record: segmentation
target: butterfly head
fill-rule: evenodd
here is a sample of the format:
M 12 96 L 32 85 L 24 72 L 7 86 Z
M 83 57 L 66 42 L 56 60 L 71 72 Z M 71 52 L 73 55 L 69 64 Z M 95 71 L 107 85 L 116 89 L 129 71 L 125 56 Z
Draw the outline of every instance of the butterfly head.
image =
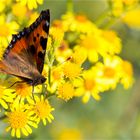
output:
M 34 78 L 32 82 L 32 85 L 35 86 L 41 84 L 43 84 L 46 80 L 47 79 L 43 76 L 41 75 L 39 76 Z

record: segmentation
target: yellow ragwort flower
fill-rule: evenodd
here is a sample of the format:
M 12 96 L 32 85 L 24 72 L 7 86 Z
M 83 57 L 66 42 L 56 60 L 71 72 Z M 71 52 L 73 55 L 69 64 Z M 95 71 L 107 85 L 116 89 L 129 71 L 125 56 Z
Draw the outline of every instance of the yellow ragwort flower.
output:
M 52 24 L 53 27 L 59 28 L 63 30 L 65 30 L 63 28 L 62 21 L 60 20 L 54 20 Z
M 82 68 L 81 69 L 80 65 L 79 65 L 68 61 L 64 63 L 63 66 L 63 72 L 66 77 L 72 79 L 80 76 Z
M 132 86 L 133 82 L 134 82 L 133 75 L 133 68 L 131 63 L 127 61 L 122 61 L 121 67 L 121 71 L 122 73 L 121 72 L 122 77 L 121 78 L 121 82 L 123 85 L 125 89 L 127 89 Z
M 27 99 L 29 103 L 31 110 L 36 121 L 38 124 L 42 119 L 43 124 L 46 125 L 48 120 L 49 123 L 51 123 L 54 118 L 51 113 L 53 110 L 54 112 L 54 108 L 52 108 L 52 107 L 47 99 L 43 98 L 45 97 L 43 96 L 42 95 L 40 99 L 38 96 L 34 96 L 35 101 L 35 103 L 33 99 L 28 97 Z
M 13 15 L 17 16 L 21 21 L 21 18 L 25 18 L 27 13 L 27 7 L 23 5 L 20 4 L 20 3 L 16 3 L 12 5 L 12 11 Z M 22 9 L 22 10 L 21 11 L 21 9 Z M 18 11 L 18 12 L 17 13 L 17 11 Z
M 2 11 L 4 10 L 6 5 L 3 3 L 6 2 L 2 0 L 1 2 L 0 0 L 0 12 L 4 12 Z
M 76 46 L 74 50 L 74 53 L 72 55 L 72 61 L 77 64 L 81 65 L 83 62 L 84 64 L 84 62 L 87 58 L 87 51 L 86 53 L 85 49 L 81 48 L 78 46 Z
M 100 54 L 102 55 L 105 56 L 103 55 L 109 54 L 114 55 L 115 54 L 119 54 L 121 51 L 121 39 L 117 36 L 116 32 L 115 32 L 111 30 L 102 30 L 101 37 L 102 35 L 102 40 L 101 41 L 104 46 L 105 52 L 104 50 L 104 54 Z
M 59 47 L 63 39 L 64 33 L 62 29 L 60 28 L 55 27 L 51 27 L 49 31 L 49 35 L 52 40 L 53 42 L 54 40 L 54 47 Z
M 21 98 L 28 98 L 26 97 L 33 95 L 31 94 L 32 92 L 32 86 L 31 86 L 26 83 L 16 83 L 18 84 L 14 85 L 14 87 L 16 95 L 20 97 Z
M 63 81 L 63 77 L 64 79 L 61 65 L 59 66 L 60 65 L 52 67 L 51 74 L 51 85 L 49 86 L 47 86 L 48 91 L 51 93 L 55 93 L 60 82 Z
M 103 90 L 100 89 L 102 89 L 100 84 L 96 78 L 97 77 L 96 73 L 97 73 L 95 70 L 91 69 L 89 70 L 85 70 L 83 73 L 83 79 L 75 79 L 74 84 L 77 87 L 75 92 L 75 96 L 83 96 L 82 101 L 84 102 L 82 103 L 87 103 L 89 100 L 91 96 L 96 100 L 100 100 L 99 92 Z
M 10 89 L 9 89 L 6 87 L 0 85 L 0 104 L 4 109 L 8 109 L 8 104 L 13 102 L 14 98 L 15 98 L 15 94 L 13 94 L 14 90 Z
M 100 53 L 102 54 L 105 50 L 106 49 L 103 45 L 101 41 L 101 37 L 97 34 L 92 34 L 82 37 L 82 40 L 81 40 L 79 49 L 79 51 L 81 46 L 84 50 L 85 48 L 85 51 L 87 54 L 88 59 L 92 62 L 94 62 L 98 61 L 98 58 Z
M 58 93 L 58 98 L 60 98 L 66 101 L 67 101 L 74 97 L 75 91 L 74 90 L 74 86 L 69 82 L 64 82 L 66 83 L 61 83 L 58 87 L 58 91 L 57 95 Z
M 30 10 L 35 9 L 38 7 L 38 4 L 43 4 L 43 0 L 17 0 L 15 1 L 19 2 L 23 5 L 27 5 L 27 6 Z
M 63 77 L 62 69 L 61 66 L 57 66 L 59 67 L 53 67 L 52 70 L 52 77 L 53 79 L 51 80 L 56 81 L 60 81 Z
M 58 135 L 58 140 L 67 140 L 65 139 L 74 140 L 82 140 L 83 139 L 82 136 L 81 131 L 75 128 L 65 128 L 65 129 L 61 131 Z
M 12 105 L 14 106 L 11 106 L 9 111 L 5 113 L 7 117 L 8 123 L 9 126 L 6 129 L 7 133 L 9 131 L 11 131 L 11 136 L 14 137 L 20 138 L 22 134 L 26 136 L 27 136 L 32 133 L 32 128 L 30 127 L 34 127 L 36 128 L 38 127 L 36 123 L 33 119 L 32 114 L 32 112 L 27 109 L 25 108 L 27 108 L 25 104 L 20 102 L 19 100 L 21 99 L 17 99 L 16 102 L 17 103 Z
M 111 5 L 112 11 L 113 16 L 117 16 L 115 17 L 121 16 L 128 11 L 135 9 L 138 5 L 139 0 L 113 0 L 109 1 Z
M 69 47 L 68 43 L 64 40 L 63 40 L 60 45 L 60 46 L 56 48 L 55 53 L 55 57 L 58 62 L 62 63 L 66 61 L 68 57 L 69 58 L 72 54 L 72 51 Z
M 122 1 L 125 5 L 130 6 L 137 4 L 138 4 L 139 1 L 137 0 L 122 0 Z
M 138 9 L 132 10 L 128 12 L 122 17 L 122 21 L 127 24 L 127 25 L 131 27 L 140 28 L 140 19 L 138 17 L 140 14 L 140 8 L 136 8 Z
M 104 86 L 105 91 L 106 90 L 110 89 L 108 88 L 114 89 L 119 81 L 121 76 L 121 65 L 122 61 L 120 57 L 118 56 L 109 56 L 105 58 L 104 59 L 104 63 L 99 62 L 95 65 L 95 69 L 97 69 L 98 75 L 97 73 L 98 77 L 98 81 L 103 84 L 101 85 Z
M 1 30 L 0 35 L 0 44 L 1 48 L 0 46 L 0 52 L 3 52 L 8 45 L 8 41 L 12 40 L 11 39 L 11 35 L 16 33 L 16 32 L 19 27 L 19 26 L 16 22 L 12 21 L 8 22 L 6 20 L 6 16 L 4 15 L 0 15 L 0 32 Z
M 28 25 L 29 26 L 36 20 L 39 15 L 40 14 L 36 11 L 35 11 L 31 13 L 30 12 Z
M 65 13 L 67 14 L 62 15 L 62 29 L 63 27 L 64 31 L 68 32 L 67 31 L 77 32 L 84 33 L 90 33 L 94 31 L 96 31 L 96 29 L 97 29 L 95 24 L 89 20 L 88 19 L 85 15 L 74 15 L 73 13 L 69 12 Z

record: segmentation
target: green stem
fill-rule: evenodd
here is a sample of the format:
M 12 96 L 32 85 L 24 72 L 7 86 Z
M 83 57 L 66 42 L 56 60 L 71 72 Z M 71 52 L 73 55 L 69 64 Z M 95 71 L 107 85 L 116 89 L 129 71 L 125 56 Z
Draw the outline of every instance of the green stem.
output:
M 74 11 L 73 8 L 73 0 L 67 0 L 67 11 L 69 12 L 73 12 Z
M 53 93 L 49 93 L 45 96 L 48 98 L 57 94 Z
M 113 24 L 114 26 L 114 22 L 115 24 L 118 19 L 119 21 L 119 18 L 115 17 L 113 18 L 112 18 L 101 28 L 104 29 L 109 29 Z
M 51 67 L 49 65 L 48 76 L 48 83 L 51 88 Z
M 98 27 L 102 25 L 100 24 L 103 24 L 104 20 L 109 16 L 109 9 L 107 9 L 95 20 L 94 24 L 95 23 Z

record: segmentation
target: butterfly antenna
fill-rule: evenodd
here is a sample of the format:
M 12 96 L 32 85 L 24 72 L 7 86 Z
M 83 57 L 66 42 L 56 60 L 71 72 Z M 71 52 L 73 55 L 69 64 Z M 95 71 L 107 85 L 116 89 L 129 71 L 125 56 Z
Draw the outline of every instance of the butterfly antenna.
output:
M 32 97 L 34 101 L 35 104 L 36 102 L 34 96 L 34 86 L 32 86 Z

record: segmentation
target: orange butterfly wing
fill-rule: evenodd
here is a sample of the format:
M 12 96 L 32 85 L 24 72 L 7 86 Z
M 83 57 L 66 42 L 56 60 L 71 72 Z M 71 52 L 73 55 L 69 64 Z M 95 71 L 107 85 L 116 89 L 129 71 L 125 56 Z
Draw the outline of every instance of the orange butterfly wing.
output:
M 46 48 L 47 44 L 47 40 L 49 31 L 50 17 L 49 10 L 44 10 L 46 11 L 42 11 L 40 15 L 33 24 L 31 24 L 28 28 L 24 28 L 23 31 L 19 32 L 19 34 L 15 35 L 13 35 L 12 39 L 3 56 L 4 57 L 2 61 L 0 61 L 0 71 L 3 72 L 17 76 L 30 79 L 34 79 L 36 76 L 41 74 L 43 69 L 45 56 Z

